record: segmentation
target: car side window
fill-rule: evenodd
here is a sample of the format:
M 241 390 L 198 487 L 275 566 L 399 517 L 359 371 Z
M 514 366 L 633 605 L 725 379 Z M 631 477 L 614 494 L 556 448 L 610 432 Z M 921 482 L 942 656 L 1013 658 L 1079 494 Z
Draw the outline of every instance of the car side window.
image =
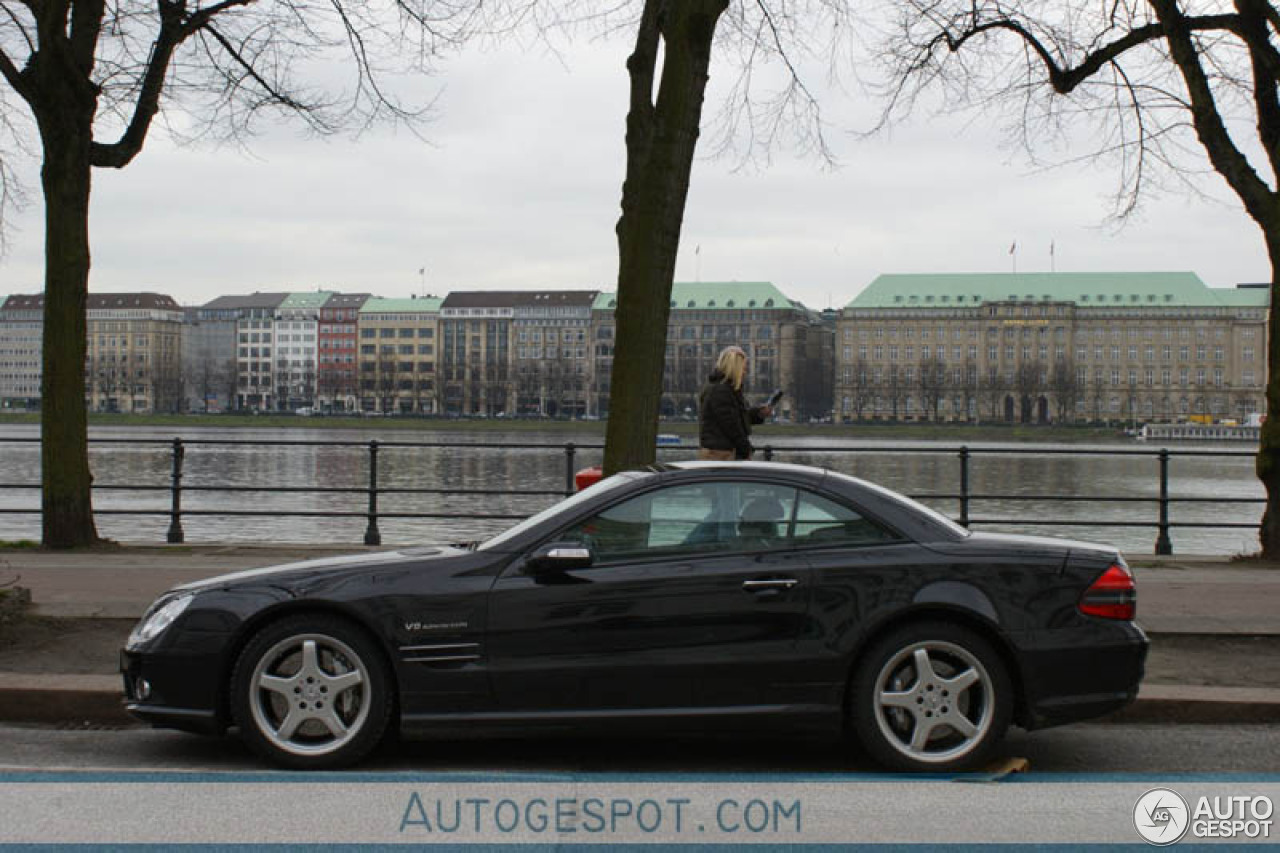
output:
M 561 535 L 561 539 L 581 542 L 591 548 L 596 563 L 737 551 L 756 551 L 790 546 L 796 489 L 767 483 L 709 482 L 660 489 L 618 504 L 578 524 Z
M 900 536 L 882 525 L 861 515 L 850 507 L 809 492 L 802 492 L 798 502 L 795 524 L 795 538 L 798 545 L 830 545 L 853 546 L 882 544 L 901 540 Z

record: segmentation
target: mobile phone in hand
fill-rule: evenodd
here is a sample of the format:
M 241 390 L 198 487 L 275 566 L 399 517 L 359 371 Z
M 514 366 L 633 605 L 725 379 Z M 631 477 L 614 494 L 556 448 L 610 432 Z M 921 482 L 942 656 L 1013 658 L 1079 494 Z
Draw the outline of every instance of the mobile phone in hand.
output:
M 774 408 L 785 393 L 782 389 L 776 389 L 769 398 L 766 405 L 771 408 Z

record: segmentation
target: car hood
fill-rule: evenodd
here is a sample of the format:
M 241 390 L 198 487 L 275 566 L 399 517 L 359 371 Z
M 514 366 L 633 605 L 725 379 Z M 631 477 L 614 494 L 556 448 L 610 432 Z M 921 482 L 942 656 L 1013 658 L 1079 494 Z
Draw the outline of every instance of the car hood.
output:
M 423 563 L 459 556 L 470 552 L 460 548 L 449 546 L 429 546 L 390 551 L 336 556 L 302 561 L 234 572 L 183 584 L 173 588 L 171 592 L 193 592 L 213 588 L 223 588 L 244 583 L 268 583 L 342 573 L 355 569 L 388 567 L 406 563 Z

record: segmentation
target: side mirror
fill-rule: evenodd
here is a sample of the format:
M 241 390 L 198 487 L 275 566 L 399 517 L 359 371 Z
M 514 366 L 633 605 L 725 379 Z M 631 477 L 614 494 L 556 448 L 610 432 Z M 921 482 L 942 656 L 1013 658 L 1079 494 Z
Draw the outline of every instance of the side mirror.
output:
M 589 547 L 577 542 L 555 542 L 542 546 L 531 555 L 526 564 L 526 571 L 532 573 L 559 572 L 591 567 L 594 558 Z

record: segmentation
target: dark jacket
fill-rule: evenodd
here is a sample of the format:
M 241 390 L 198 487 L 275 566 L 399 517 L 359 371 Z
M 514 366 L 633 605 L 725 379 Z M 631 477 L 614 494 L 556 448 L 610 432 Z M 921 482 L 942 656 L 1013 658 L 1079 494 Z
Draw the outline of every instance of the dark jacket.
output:
M 749 459 L 753 449 L 750 441 L 751 425 L 763 422 L 764 418 L 757 408 L 748 408 L 741 392 L 725 381 L 725 375 L 717 370 L 711 374 L 701 393 L 699 403 L 700 425 L 700 446 L 709 449 L 734 451 L 736 459 Z

